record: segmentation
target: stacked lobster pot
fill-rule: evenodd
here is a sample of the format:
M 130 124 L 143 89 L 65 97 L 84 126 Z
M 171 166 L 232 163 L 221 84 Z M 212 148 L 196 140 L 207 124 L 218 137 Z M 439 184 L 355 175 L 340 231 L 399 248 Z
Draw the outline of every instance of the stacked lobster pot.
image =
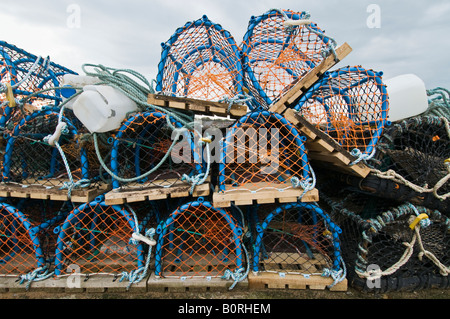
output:
M 25 66 L 13 56 L 27 53 L 3 42 L 1 85 L 3 142 L 0 192 L 2 220 L 0 242 L 1 276 L 19 275 L 28 288 L 50 280 L 72 288 L 74 275 L 85 277 L 75 288 L 95 286 L 98 277 L 102 287 L 184 291 L 188 287 L 322 289 L 345 291 L 349 285 L 364 289 L 401 289 L 401 284 L 392 285 L 392 276 L 417 278 L 417 271 L 432 278 L 433 284 L 407 286 L 415 288 L 446 285 L 447 260 L 447 165 L 441 158 L 448 158 L 448 121 L 431 118 L 395 123 L 388 121 L 390 103 L 382 72 L 359 66 L 335 67 L 353 50 L 346 42 L 341 45 L 311 20 L 310 13 L 273 9 L 252 18 L 240 45 L 225 28 L 204 16 L 178 28 L 162 46 L 155 84 L 133 70 L 85 64 L 83 76 L 30 54 Z M 425 159 L 437 165 L 439 174 L 422 174 Z M 387 206 L 380 208 L 374 204 L 380 197 Z M 439 247 L 431 247 L 434 239 Z

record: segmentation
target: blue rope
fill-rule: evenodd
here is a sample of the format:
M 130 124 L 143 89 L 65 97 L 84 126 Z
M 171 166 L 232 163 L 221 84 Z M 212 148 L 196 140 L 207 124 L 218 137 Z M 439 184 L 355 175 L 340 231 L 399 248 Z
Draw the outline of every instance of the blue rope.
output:
M 342 257 L 339 257 L 342 266 L 343 267 L 338 270 L 330 269 L 325 267 L 321 276 L 324 277 L 330 277 L 333 279 L 333 283 L 326 287 L 331 288 L 342 281 L 346 278 L 346 273 L 347 273 L 345 264 L 342 259 Z
M 352 166 L 362 161 L 366 161 L 365 162 L 369 160 L 374 156 L 376 152 L 376 148 L 374 147 L 371 153 L 369 154 L 364 153 L 360 151 L 360 150 L 356 148 L 351 151 L 351 155 L 358 158 L 353 162 L 348 165 L 351 166 Z
M 43 266 L 36 269 L 31 272 L 28 273 L 23 275 L 20 275 L 20 283 L 18 284 L 23 284 L 24 281 L 27 281 L 26 290 L 28 291 L 32 282 L 35 281 L 41 281 L 46 279 L 52 276 L 54 272 L 48 273 L 48 268 L 47 266 Z
M 147 276 L 148 271 L 151 258 L 152 246 L 149 246 L 149 248 L 145 265 L 137 269 L 133 270 L 129 272 L 123 272 L 121 273 L 121 277 L 119 281 L 121 282 L 126 279 L 129 281 L 129 286 L 128 284 L 127 289 L 128 291 L 132 284 L 140 282 L 141 280 Z M 155 228 L 151 228 L 146 231 L 145 236 L 148 237 L 153 240 L 153 238 L 155 234 Z M 136 240 L 132 238 L 130 242 L 134 244 L 138 244 Z
M 246 94 L 239 94 L 235 96 L 231 98 L 230 98 L 226 96 L 219 100 L 218 102 L 224 103 L 228 103 L 227 113 L 231 113 L 230 112 L 232 105 L 237 104 L 245 103 L 250 101 L 254 98 L 253 97 Z

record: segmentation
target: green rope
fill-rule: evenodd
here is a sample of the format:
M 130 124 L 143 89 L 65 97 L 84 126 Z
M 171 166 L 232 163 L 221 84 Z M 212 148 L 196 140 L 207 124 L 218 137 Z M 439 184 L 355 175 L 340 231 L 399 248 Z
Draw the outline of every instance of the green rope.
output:
M 427 115 L 432 115 L 440 117 L 444 117 L 450 120 L 450 91 L 446 89 L 441 87 L 434 88 L 436 89 L 427 90 L 427 95 L 429 96 L 438 95 L 435 97 L 429 99 L 429 106 L 427 110 L 422 114 Z

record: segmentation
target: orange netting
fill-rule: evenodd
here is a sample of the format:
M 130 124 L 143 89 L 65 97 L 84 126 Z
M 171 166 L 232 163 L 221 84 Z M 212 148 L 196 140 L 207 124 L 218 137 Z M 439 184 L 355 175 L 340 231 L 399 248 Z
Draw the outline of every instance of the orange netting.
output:
M 219 190 L 223 192 L 232 191 L 239 189 L 248 190 L 253 192 L 267 188 L 280 189 L 301 187 L 305 188 L 307 183 L 311 183 L 313 176 L 304 145 L 305 140 L 294 127 L 279 114 L 264 111 L 250 113 L 239 120 L 227 131 L 227 135 L 223 141 L 223 153 L 219 167 Z
M 218 101 L 225 97 L 230 98 L 242 93 L 242 71 L 238 47 L 229 32 L 225 30 L 219 25 L 212 22 L 204 15 L 203 18 L 189 23 L 182 27 L 177 29 L 175 34 L 163 45 L 163 49 L 158 73 L 156 90 L 163 94 L 214 101 Z
M 332 137 L 347 150 L 357 149 L 364 153 L 371 153 L 378 141 L 386 124 L 389 106 L 388 101 L 388 95 L 380 73 L 358 67 L 345 67 L 327 74 L 304 94 L 295 108 L 302 116 Z
M 155 275 L 160 276 L 193 277 L 197 276 L 206 277 L 222 276 L 226 270 L 233 271 L 242 268 L 245 261 L 245 254 L 241 241 L 242 229 L 237 223 L 235 218 L 227 211 L 215 208 L 209 203 L 200 198 L 198 200 L 181 206 L 177 209 L 162 223 L 158 226 L 157 231 L 159 237 L 155 252 Z
M 190 177 L 202 173 L 203 169 L 201 155 L 196 149 L 193 131 L 182 129 L 183 125 L 164 113 L 153 111 L 138 113 L 125 121 L 112 139 L 111 164 L 111 169 L 113 173 L 113 188 L 125 190 L 138 189 L 153 186 L 169 187 L 181 180 L 186 176 Z
M 20 275 L 24 275 L 37 269 L 47 267 L 53 256 L 56 240 L 56 236 L 52 230 L 65 218 L 68 209 L 62 204 L 53 201 L 21 199 L 15 200 L 13 204 L 0 203 L 0 274 L 5 275 L 11 274 Z
M 32 185 L 46 187 L 69 187 L 66 183 L 71 182 L 67 166 L 74 183 L 91 178 L 98 175 L 99 162 L 94 160 L 92 146 L 91 149 L 90 163 L 95 166 L 89 166 L 88 155 L 85 148 L 81 147 L 79 140 L 78 122 L 71 111 L 67 110 L 62 117 L 63 121 L 67 124 L 66 129 L 62 131 L 58 142 L 63 154 L 56 147 L 49 144 L 48 137 L 54 134 L 58 125 L 59 109 L 44 109 L 35 111 L 19 122 L 11 131 L 7 130 L 8 137 L 2 165 L 2 172 L 3 182 L 14 183 L 31 186 Z
M 3 117 L 1 125 L 4 126 L 6 121 L 11 120 L 17 122 L 27 114 L 44 106 L 51 105 L 58 105 L 62 100 L 60 89 L 52 89 L 59 86 L 64 74 L 74 74 L 76 73 L 52 62 L 47 58 L 38 57 L 12 45 L 0 40 L 0 82 L 2 87 L 7 84 L 11 85 L 14 98 L 19 99 L 35 94 L 31 98 L 27 99 L 26 103 L 22 108 L 3 105 L 0 111 L 0 116 Z M 0 102 L 6 101 L 6 94 L 4 90 L 0 90 Z
M 322 275 L 328 269 L 339 270 L 341 266 L 341 257 L 339 237 L 340 230 L 338 226 L 332 222 L 329 216 L 314 204 L 296 203 L 292 204 L 285 204 L 272 210 L 265 207 L 258 208 L 257 215 L 256 239 L 254 246 L 254 257 L 253 271 L 269 271 L 298 273 L 310 275 Z
M 286 21 L 297 21 L 306 19 L 308 15 L 302 11 L 298 13 L 288 10 L 277 10 L 273 9 L 258 17 L 252 17 L 242 43 L 241 47 L 243 58 L 243 67 L 245 71 L 245 83 L 261 106 L 266 109 L 285 91 L 295 82 L 304 77 L 308 72 L 321 63 L 324 58 L 330 51 L 330 39 L 313 23 L 306 25 L 297 25 L 293 26 L 285 25 Z
M 108 206 L 99 198 L 92 202 L 81 205 L 72 211 L 60 227 L 55 255 L 55 276 L 61 276 L 74 269 L 74 265 L 79 266 L 79 273 L 88 275 L 97 274 L 119 275 L 123 272 L 135 271 L 145 265 L 145 252 L 147 248 L 140 242 L 132 242 L 132 234 L 138 231 L 137 218 L 127 210 L 114 206 Z

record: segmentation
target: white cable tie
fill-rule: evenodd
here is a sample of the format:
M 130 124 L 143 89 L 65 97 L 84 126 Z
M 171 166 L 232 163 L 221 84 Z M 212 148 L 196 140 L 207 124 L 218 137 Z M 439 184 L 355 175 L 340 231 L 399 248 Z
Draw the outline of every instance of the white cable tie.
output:
M 60 122 L 57 126 L 53 135 L 48 136 L 47 139 L 47 143 L 52 146 L 55 146 L 55 141 L 56 143 L 59 139 L 63 130 L 66 128 L 67 124 L 64 122 Z
M 154 246 L 156 245 L 156 241 L 151 238 L 145 236 L 137 233 L 133 233 L 132 236 L 132 238 L 136 240 L 145 242 L 146 243 L 150 246 Z

